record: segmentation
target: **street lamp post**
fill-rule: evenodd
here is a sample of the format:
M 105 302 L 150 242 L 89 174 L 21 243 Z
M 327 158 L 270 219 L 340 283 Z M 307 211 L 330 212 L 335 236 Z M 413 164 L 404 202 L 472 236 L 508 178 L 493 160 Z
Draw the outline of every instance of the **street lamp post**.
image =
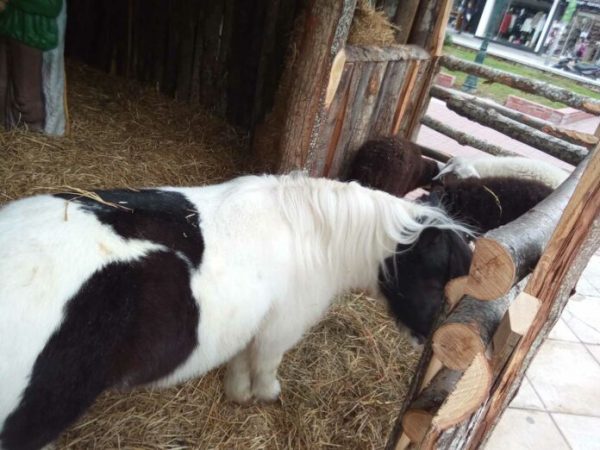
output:
M 476 91 L 478 82 L 478 77 L 473 75 L 469 74 L 465 80 L 461 88 L 462 91 L 470 93 L 474 93 Z M 487 54 L 487 50 L 490 38 L 490 34 L 486 33 L 479 50 L 475 58 L 475 63 L 482 64 Z

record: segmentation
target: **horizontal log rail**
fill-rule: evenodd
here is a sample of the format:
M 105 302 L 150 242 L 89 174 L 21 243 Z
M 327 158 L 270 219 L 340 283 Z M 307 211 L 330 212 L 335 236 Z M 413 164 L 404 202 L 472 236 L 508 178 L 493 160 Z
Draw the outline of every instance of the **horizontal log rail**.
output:
M 596 115 L 600 115 L 600 100 L 593 99 L 585 96 L 574 93 L 570 90 L 554 86 L 548 83 L 525 77 L 512 74 L 501 70 L 490 68 L 485 66 L 448 55 L 445 55 L 440 58 L 440 65 L 450 70 L 459 71 L 474 75 L 515 88 L 530 93 L 542 96 L 552 101 L 559 102 L 577 109 Z
M 551 136 L 559 138 L 576 145 L 591 148 L 600 140 L 594 135 L 582 132 L 571 130 L 556 126 L 548 122 L 506 107 L 488 99 L 481 98 L 458 91 L 434 85 L 431 89 L 431 96 L 446 101 L 455 99 L 466 100 L 475 105 L 486 109 L 490 108 L 501 114 L 501 115 L 541 131 Z
M 426 115 L 421 120 L 422 124 L 456 141 L 462 145 L 467 145 L 489 154 L 497 156 L 520 156 L 519 154 L 503 148 L 451 127 L 436 119 L 430 116 Z
M 464 293 L 480 300 L 494 300 L 506 294 L 515 284 L 526 276 L 535 267 L 576 187 L 587 162 L 584 160 L 569 177 L 566 181 L 562 184 L 549 196 L 526 213 L 510 223 L 490 231 L 476 241 L 472 261 L 467 280 L 464 286 Z
M 526 125 L 522 124 L 515 120 L 505 117 L 493 109 L 478 106 L 468 100 L 457 98 L 447 100 L 446 104 L 449 109 L 471 120 L 494 129 L 508 136 L 540 150 L 566 162 L 570 164 L 576 165 L 584 159 L 588 152 L 586 148 L 568 143 Z

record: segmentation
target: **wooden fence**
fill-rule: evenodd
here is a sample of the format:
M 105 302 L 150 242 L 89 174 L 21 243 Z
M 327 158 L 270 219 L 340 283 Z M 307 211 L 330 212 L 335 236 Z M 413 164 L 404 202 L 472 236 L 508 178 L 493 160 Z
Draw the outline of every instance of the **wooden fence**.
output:
M 474 449 L 483 445 L 518 388 L 530 361 L 560 315 L 583 269 L 600 243 L 600 126 L 595 134 L 581 133 L 555 126 L 477 97 L 435 86 L 431 90 L 431 95 L 446 102 L 450 109 L 461 115 L 512 137 L 577 167 L 569 178 L 544 201 L 513 222 L 487 233 L 476 241 L 469 275 L 449 281 L 446 287 L 446 306 L 427 345 L 387 449 L 421 448 Z M 527 79 L 448 56 L 439 59 L 441 67 L 462 71 L 551 99 L 600 116 L 600 102 L 536 80 Z M 503 156 L 515 154 L 509 150 L 457 130 L 426 115 L 421 123 L 463 144 L 469 145 L 489 154 Z M 440 161 L 449 157 L 440 151 L 427 155 Z

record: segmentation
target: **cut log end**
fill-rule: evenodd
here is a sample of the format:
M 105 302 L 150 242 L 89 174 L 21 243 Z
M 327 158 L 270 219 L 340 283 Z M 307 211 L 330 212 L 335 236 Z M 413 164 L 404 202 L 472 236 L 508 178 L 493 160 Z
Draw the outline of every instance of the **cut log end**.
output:
M 452 279 L 448 282 L 445 287 L 444 291 L 447 303 L 452 309 L 460 300 L 465 294 L 465 290 L 466 284 L 468 280 L 468 276 L 463 276 Z
M 483 237 L 478 239 L 475 244 L 475 249 L 473 255 L 473 259 L 467 281 L 465 287 L 465 294 L 480 300 L 494 300 L 508 293 L 513 286 L 516 274 L 516 266 L 508 250 L 501 244 L 494 240 Z
M 476 355 L 472 362 L 433 419 L 432 424 L 436 428 L 444 430 L 459 423 L 465 419 L 481 405 L 489 394 L 492 380 L 492 373 L 490 365 L 483 352 Z
M 488 360 L 483 353 L 478 353 L 465 372 L 456 371 L 445 368 L 438 372 L 429 385 L 419 396 L 405 413 L 402 419 L 403 431 L 413 443 L 423 443 L 433 430 L 442 431 L 457 424 L 466 418 L 481 405 L 487 396 L 491 385 L 492 374 Z
M 473 356 L 486 351 L 479 332 L 466 324 L 458 323 L 450 323 L 441 326 L 434 333 L 432 345 L 435 356 L 447 367 L 454 370 L 465 370 L 472 362 Z
M 434 412 L 431 412 L 422 410 L 410 409 L 403 415 L 402 424 L 404 432 L 411 442 L 418 443 L 422 441 L 432 422 L 434 416 Z

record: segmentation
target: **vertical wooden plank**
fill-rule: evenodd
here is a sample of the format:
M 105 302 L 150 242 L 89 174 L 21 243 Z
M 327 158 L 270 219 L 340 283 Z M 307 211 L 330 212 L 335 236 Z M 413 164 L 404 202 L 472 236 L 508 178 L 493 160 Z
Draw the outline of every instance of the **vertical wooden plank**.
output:
M 411 91 L 407 91 L 406 97 L 405 112 L 400 122 L 397 133 L 400 136 L 408 138 L 410 134 L 412 124 L 415 117 L 416 111 L 419 105 L 420 98 L 423 94 L 424 76 L 430 63 L 429 61 L 422 61 L 417 65 L 415 67 L 415 82 Z M 428 95 L 427 91 L 424 95 Z
M 405 78 L 407 67 L 405 61 L 395 61 L 388 64 L 378 99 L 378 103 L 370 135 L 371 138 L 384 135 L 388 135 L 391 133 L 399 99 L 401 94 L 401 87 Z
M 327 114 L 325 118 L 319 135 L 317 147 L 319 152 L 326 154 L 326 158 L 317 159 L 316 164 L 310 171 L 316 176 L 330 176 L 331 172 L 331 168 L 335 156 L 342 130 L 343 125 L 345 122 L 350 92 L 351 82 L 354 65 L 350 63 L 345 64 L 335 93 L 333 99 L 327 108 Z
M 420 2 L 420 0 L 399 0 L 397 9 L 393 19 L 393 21 L 399 29 L 396 33 L 396 43 L 404 45 L 408 43 L 409 38 Z M 424 2 L 428 0 L 423 0 Z
M 343 120 L 333 155 L 331 162 L 327 171 L 327 176 L 335 176 L 342 172 L 346 154 L 352 134 L 352 120 L 348 117 L 351 113 L 351 108 L 354 103 L 362 76 L 363 68 L 365 63 L 359 62 L 355 62 L 353 65 L 352 73 L 346 101 L 347 105 L 344 112 Z
M 365 70 L 362 77 L 353 107 L 351 118 L 352 122 L 351 127 L 351 137 L 346 151 L 345 160 L 342 169 L 342 173 L 345 173 L 350 162 L 359 148 L 368 138 L 377 119 L 374 114 L 380 91 L 385 88 L 382 83 L 384 75 L 388 66 L 393 63 L 380 62 L 368 63 L 368 70 Z
M 406 119 L 406 115 L 409 103 L 411 93 L 413 92 L 417 79 L 418 72 L 421 61 L 406 61 L 407 67 L 406 73 L 407 75 L 402 87 L 392 126 L 392 134 L 397 135 L 401 128 L 402 124 Z
M 215 0 L 208 3 L 202 27 L 203 43 L 202 59 L 200 75 L 200 99 L 203 104 L 210 108 L 215 108 L 218 100 L 218 93 L 215 87 L 219 82 L 219 51 L 221 27 L 224 15 L 224 0 Z
M 207 4 L 201 1 L 198 5 L 195 16 L 194 29 L 193 57 L 191 77 L 190 98 L 191 102 L 196 103 L 200 101 L 200 93 L 201 79 L 204 42 L 203 43 L 204 33 L 203 29 L 206 10 L 205 5 Z
M 192 0 L 181 0 L 177 21 L 180 32 L 180 36 L 178 50 L 177 73 L 175 91 L 175 98 L 182 100 L 189 100 L 191 91 L 191 82 L 194 51 L 194 33 L 197 3 Z

